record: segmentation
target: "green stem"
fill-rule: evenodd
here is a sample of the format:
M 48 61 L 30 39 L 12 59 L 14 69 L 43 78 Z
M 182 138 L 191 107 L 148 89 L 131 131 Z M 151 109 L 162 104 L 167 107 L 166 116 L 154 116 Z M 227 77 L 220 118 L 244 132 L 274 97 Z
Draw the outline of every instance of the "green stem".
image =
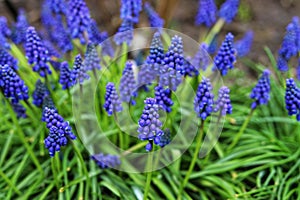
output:
M 188 182 L 190 176 L 194 168 L 196 162 L 198 158 L 200 149 L 202 143 L 202 139 L 204 134 L 204 120 L 201 120 L 201 123 L 200 132 L 197 136 L 196 141 L 196 149 L 195 149 L 193 157 L 189 167 L 188 172 L 187 172 L 183 181 L 180 186 L 178 197 L 178 199 L 181 199 L 181 196 L 183 192 L 183 190 Z
M 215 24 L 207 36 L 204 42 L 209 45 L 212 41 L 216 35 L 217 34 L 219 33 L 225 22 L 224 19 L 220 18 Z
M 153 164 L 152 166 L 153 158 L 153 154 L 154 146 L 153 148 L 152 146 L 152 150 L 153 151 L 149 152 L 147 163 L 146 169 L 148 170 L 147 175 L 146 184 L 144 193 L 143 200 L 147 200 L 148 195 L 150 188 L 152 176 L 152 172 Z M 150 141 L 152 145 L 153 146 L 153 140 Z
M 253 115 L 255 109 L 252 109 L 247 118 L 244 122 L 240 130 L 237 134 L 233 141 L 228 148 L 228 152 L 233 149 L 238 142 L 240 138 L 244 132 Z
M 52 159 L 51 157 L 51 165 L 54 181 L 56 186 L 59 191 L 59 183 L 57 178 L 58 176 L 57 170 L 56 159 L 55 157 L 59 154 L 57 152 Z
M 10 187 L 19 195 L 23 195 L 22 194 L 10 179 L 5 175 L 1 169 L 0 170 L 0 175 L 3 179 L 9 186 Z
M 8 99 L 4 97 L 5 100 L 8 106 L 10 114 L 12 118 L 13 122 L 17 129 L 17 131 L 16 131 L 20 140 L 21 140 L 25 147 L 33 162 L 34 163 L 41 174 L 43 176 L 44 176 L 44 172 L 39 162 L 32 149 L 26 140 L 25 134 L 20 126 L 17 118 L 10 103 Z
M 133 146 L 122 153 L 121 156 L 125 156 L 132 152 L 134 152 L 134 151 L 139 149 L 143 147 L 145 147 L 145 146 L 148 142 L 149 141 L 145 141 L 140 143 L 139 143 Z

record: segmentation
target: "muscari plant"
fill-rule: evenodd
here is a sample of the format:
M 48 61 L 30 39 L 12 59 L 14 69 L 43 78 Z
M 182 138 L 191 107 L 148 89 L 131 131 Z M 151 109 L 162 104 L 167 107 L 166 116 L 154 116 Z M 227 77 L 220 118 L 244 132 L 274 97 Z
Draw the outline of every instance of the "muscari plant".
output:
M 92 199 L 113 197 L 126 199 L 143 198 L 183 199 L 246 198 L 274 197 L 274 193 L 281 197 L 294 199 L 300 193 L 295 185 L 299 179 L 296 169 L 300 166 L 298 159 L 297 136 L 293 139 L 282 142 L 281 132 L 276 136 L 278 123 L 289 123 L 299 130 L 300 112 L 300 89 L 295 78 L 299 78 L 299 65 L 295 70 L 288 66 L 294 64 L 292 59 L 300 56 L 300 26 L 298 17 L 294 17 L 288 26 L 276 61 L 270 50 L 265 48 L 274 69 L 267 69 L 259 64 L 250 66 L 262 73 L 257 84 L 245 87 L 242 93 L 228 80 L 233 77 L 238 78 L 234 64 L 250 52 L 254 34 L 249 30 L 241 40 L 235 42 L 233 33 L 226 33 L 222 45 L 218 46 L 218 38 L 222 37 L 221 29 L 225 24 L 233 21 L 238 10 L 239 0 L 227 0 L 218 8 L 214 0 L 199 0 L 199 8 L 195 21 L 195 25 L 204 25 L 208 32 L 195 55 L 185 55 L 183 39 L 178 35 L 173 36 L 166 45 L 161 38 L 169 37 L 161 30 L 165 22 L 148 2 L 144 3 L 140 0 L 122 0 L 120 11 L 121 24 L 112 40 L 116 45 L 126 49 L 131 45 L 134 38 L 134 26 L 139 23 L 140 13 L 145 13 L 148 18 L 150 26 L 155 30 L 149 50 L 142 59 L 142 65 L 136 69 L 132 60 L 126 59 L 107 68 L 106 63 L 115 59 L 111 41 L 104 42 L 108 37 L 106 31 L 101 33 L 84 0 L 69 1 L 59 0 L 44 0 L 41 16 L 43 30 L 38 30 L 29 24 L 24 10 L 20 10 L 16 21 L 10 29 L 5 18 L 0 17 L 0 82 L 3 117 L 1 121 L 5 125 L 1 130 L 8 144 L 1 143 L 0 174 L 3 180 L 0 184 L 7 199 L 14 198 L 24 193 L 24 198 L 53 198 L 68 199 L 79 198 Z M 105 127 L 119 133 L 110 138 L 113 143 L 123 142 L 132 150 L 151 153 L 168 145 L 176 135 L 177 113 L 179 107 L 173 92 L 182 92 L 180 86 L 186 84 L 190 81 L 196 83 L 194 99 L 188 103 L 193 104 L 199 129 L 194 143 L 179 160 L 159 172 L 148 171 L 146 176 L 121 173 L 106 168 L 116 168 L 122 164 L 122 155 L 109 154 L 101 152 L 88 156 L 80 140 L 79 133 L 75 128 L 71 110 L 72 98 L 72 91 L 79 85 L 81 92 L 84 84 L 97 78 L 98 71 L 107 75 L 105 84 L 99 85 L 101 99 L 96 101 Z M 211 115 L 216 115 L 219 123 L 225 118 L 224 131 L 220 144 L 216 145 L 215 152 L 209 152 L 204 159 L 198 157 L 205 133 L 209 130 Z M 136 140 L 132 141 L 123 138 L 121 130 L 117 129 L 111 119 L 124 110 L 122 104 L 132 104 L 131 110 L 136 116 Z M 215 74 L 220 73 L 225 83 L 229 85 L 216 88 L 204 74 L 209 70 Z M 5 132 L 16 131 L 18 139 L 16 144 L 22 143 L 26 151 L 25 157 L 23 151 L 10 152 L 10 146 L 14 144 L 14 136 Z M 12 167 L 11 162 L 4 162 L 9 156 L 22 164 Z M 281 165 L 286 163 L 293 164 L 291 168 L 280 169 Z M 169 119 L 164 122 L 160 112 L 166 112 Z M 210 63 L 207 52 L 213 56 L 213 64 Z M 287 115 L 296 116 L 295 120 L 279 115 Z M 250 151 L 257 151 L 252 157 L 247 157 Z M 265 148 L 258 143 L 257 138 L 265 143 Z M 289 127 L 279 129 L 285 134 Z M 271 116 L 264 118 L 259 116 L 267 113 Z M 265 124 L 261 124 L 259 120 L 266 120 Z M 277 95 L 270 95 L 273 89 Z M 218 90 L 218 95 L 214 94 L 213 90 Z M 286 109 L 274 109 L 281 106 Z M 262 131 L 255 131 L 259 127 Z

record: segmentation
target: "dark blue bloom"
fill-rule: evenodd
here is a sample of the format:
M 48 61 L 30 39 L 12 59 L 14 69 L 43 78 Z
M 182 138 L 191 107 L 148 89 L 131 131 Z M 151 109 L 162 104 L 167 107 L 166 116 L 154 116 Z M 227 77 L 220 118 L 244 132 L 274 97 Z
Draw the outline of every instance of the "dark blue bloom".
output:
M 233 49 L 233 44 L 234 36 L 230 33 L 228 33 L 225 38 L 217 54 L 214 59 L 214 65 L 213 70 L 214 70 L 218 69 L 221 73 L 222 76 L 225 76 L 227 73 L 228 69 L 233 69 L 235 61 L 236 61 L 236 52 L 234 48 Z
M 59 58 L 61 55 L 52 42 L 48 40 L 43 40 L 44 47 L 46 48 L 48 52 L 48 55 L 51 59 L 51 57 L 55 57 Z M 51 61 L 50 59 L 49 62 Z
M 0 66 L 2 66 L 6 64 L 10 67 L 15 70 L 18 70 L 18 61 L 4 49 L 1 49 L 0 47 Z
M 160 71 L 159 84 L 161 86 L 170 88 L 172 91 L 176 91 L 178 86 L 179 86 L 182 80 L 182 73 L 181 75 L 180 71 L 176 71 L 176 70 L 170 67 L 167 66 L 169 65 L 165 65 L 164 67 L 163 65 Z
M 163 28 L 164 24 L 164 21 L 158 14 L 151 6 L 147 1 L 144 5 L 145 11 L 148 17 L 149 23 L 150 23 L 150 27 L 154 27 Z
M 251 93 L 249 97 L 255 100 L 256 101 L 252 103 L 251 108 L 252 109 L 254 109 L 259 105 L 267 104 L 270 98 L 270 71 L 266 69 L 258 81 L 257 85 L 253 88 Z
M 138 134 L 139 132 L 138 138 L 141 140 L 148 140 L 149 144 L 146 146 L 146 150 L 149 151 L 152 149 L 152 141 L 159 141 L 159 137 L 157 140 L 156 138 L 161 136 L 162 134 L 163 136 L 163 131 L 161 130 L 162 124 L 159 118 L 159 114 L 158 112 L 160 108 L 160 106 L 155 102 L 157 101 L 153 98 L 148 98 L 144 101 L 145 105 L 145 106 L 142 114 L 138 122 L 139 127 L 138 128 Z
M 50 93 L 45 84 L 41 82 L 40 78 L 36 83 L 35 88 L 35 89 L 32 96 L 33 96 L 33 104 L 39 107 L 42 106 L 43 102 L 45 97 L 49 95 Z
M 184 74 L 184 68 L 183 63 L 184 59 L 183 54 L 183 43 L 182 38 L 176 35 L 172 38 L 171 44 L 169 47 L 169 48 L 164 57 L 164 65 L 166 65 L 171 68 L 175 69 L 175 70 L 180 72 L 183 76 Z
M 300 30 L 299 19 L 298 17 L 294 17 L 291 22 L 286 28 L 286 33 L 283 39 L 281 47 L 278 52 L 279 56 L 277 61 L 278 69 L 283 72 L 288 71 L 288 62 L 290 58 L 297 55 L 298 51 L 300 51 Z
M 26 40 L 26 31 L 29 25 L 24 9 L 20 9 L 19 12 L 17 19 L 17 21 L 12 30 L 11 38 L 14 43 L 16 44 L 20 44 L 25 42 Z
M 198 72 L 199 67 L 193 64 L 193 61 L 191 57 L 186 57 L 184 60 L 184 65 L 183 63 L 184 69 L 184 76 L 191 76 L 189 77 L 198 76 L 199 74 L 199 70 Z
M 161 147 L 163 147 L 169 144 L 170 143 L 172 138 L 171 139 L 171 134 L 169 129 L 165 129 L 167 130 L 164 130 L 162 135 L 160 137 L 156 137 L 154 141 L 155 144 Z
M 239 57 L 243 57 L 247 55 L 250 52 L 253 40 L 254 35 L 253 31 L 247 31 L 243 38 L 242 39 L 235 42 L 234 44 L 234 48 L 235 48 L 237 52 L 237 56 Z
M 4 35 L 0 33 L 0 44 L 3 46 L 0 48 L 10 49 L 10 45 L 8 41 L 7 40 L 7 39 Z
M 65 28 L 63 23 L 62 18 L 57 16 L 55 22 L 54 26 L 53 24 L 53 29 L 51 33 L 52 37 L 54 40 L 59 49 L 64 53 L 68 52 L 73 50 L 73 46 L 71 38 L 69 31 Z
M 11 34 L 11 30 L 9 28 L 7 24 L 7 19 L 5 17 L 1 16 L 0 19 L 0 35 L 1 33 L 4 37 L 9 38 Z
M 286 108 L 288 112 L 288 115 L 293 116 L 291 115 L 296 115 L 297 121 L 300 121 L 300 90 L 297 86 L 292 78 L 286 80 L 286 89 L 285 98 Z
M 87 46 L 87 49 L 85 54 L 84 67 L 87 70 L 100 70 L 101 68 L 100 63 L 100 59 L 98 55 L 98 53 L 95 44 L 91 43 L 90 42 Z
M 120 96 L 122 101 L 127 103 L 131 102 L 133 106 L 135 103 L 135 101 L 131 99 L 136 96 L 136 93 L 137 87 L 133 71 L 132 67 L 133 63 L 129 61 L 127 61 L 124 68 L 120 82 L 119 91 L 120 89 Z
M 158 76 L 160 73 L 160 69 L 164 61 L 164 50 L 163 45 L 161 39 L 160 33 L 158 32 L 156 32 L 153 37 L 152 41 L 151 41 L 149 57 L 148 55 L 147 59 L 146 57 L 145 64 L 148 69 L 149 73 L 152 73 L 153 75 L 153 80 L 151 80 L 149 79 L 150 82 L 154 80 L 156 76 Z M 149 77 L 150 79 L 150 76 Z
M 210 61 L 210 58 L 208 53 L 207 52 L 207 45 L 204 43 L 202 43 L 199 47 L 199 48 L 197 52 L 194 56 L 191 62 L 191 63 L 194 68 L 198 73 L 195 73 L 195 75 L 198 75 L 200 69 L 204 71 L 206 70 L 209 65 Z
M 215 23 L 216 19 L 217 8 L 215 4 L 214 0 L 199 0 L 199 7 L 197 15 L 196 14 L 196 19 L 195 23 L 196 25 L 205 24 L 205 26 L 210 27 Z
M 50 57 L 48 51 L 45 47 L 40 38 L 37 34 L 34 28 L 35 27 L 29 27 L 26 32 L 26 43 L 25 47 L 26 55 L 29 64 L 33 64 L 33 71 L 38 72 L 43 77 L 45 77 L 47 73 L 51 75 L 51 71 L 47 63 L 48 62 L 50 61 Z
M 107 154 L 107 155 L 102 154 L 104 153 L 101 153 L 90 156 L 92 157 L 90 158 L 95 161 L 98 166 L 104 169 L 107 168 L 113 168 L 121 164 L 121 162 L 119 156 Z
M 215 35 L 208 47 L 206 48 L 208 53 L 212 55 L 213 53 L 214 55 L 217 50 L 218 46 L 217 34 L 216 37 Z
M 129 20 L 133 22 L 134 23 L 138 23 L 139 19 L 139 13 L 142 9 L 142 0 L 121 0 L 121 8 L 120 13 L 121 11 L 120 18 L 124 20 Z
M 42 119 L 40 120 L 45 121 L 46 121 L 45 115 L 46 109 L 46 108 L 56 110 L 57 112 L 57 110 L 53 101 L 50 95 L 46 96 L 45 96 L 43 101 L 42 108 Z
M 107 55 L 111 57 L 115 56 L 114 55 L 114 50 L 112 45 L 111 40 L 110 40 L 107 32 L 103 32 L 101 33 L 102 35 L 102 39 L 104 40 L 102 40 L 100 45 L 102 50 L 103 51 L 101 51 L 103 55 Z
M 69 138 L 74 141 L 77 137 L 73 134 L 72 129 L 68 122 L 65 121 L 62 116 L 59 115 L 56 109 L 53 109 L 46 107 L 44 112 L 43 115 L 44 121 L 46 122 L 46 126 L 49 130 L 50 131 L 48 137 L 44 139 L 45 146 L 48 150 L 51 157 L 55 156 L 55 152 L 58 152 L 63 145 L 64 147 L 67 143 L 67 138 Z
M 90 24 L 90 15 L 89 10 L 84 0 L 71 0 L 73 1 L 69 1 L 67 16 L 67 21 L 68 27 L 71 32 L 71 36 L 73 39 L 78 38 L 83 45 L 86 41 L 84 35 L 88 31 Z
M 238 11 L 239 4 L 239 0 L 226 0 L 221 6 L 219 13 L 219 16 L 224 19 L 227 23 L 231 23 Z
M 6 65 L 2 66 L 0 66 L 0 86 L 5 97 L 7 98 L 11 98 L 12 103 L 17 103 L 21 100 L 26 100 L 29 98 L 28 93 L 28 88 L 24 83 L 24 82 L 16 73 L 10 66 Z
M 45 0 L 42 5 L 41 12 L 41 22 L 44 27 L 47 30 L 45 31 L 50 31 L 55 22 L 53 19 L 53 17 L 54 17 L 50 8 L 50 2 L 49 0 Z
M 115 88 L 115 85 L 113 83 L 109 82 L 106 86 L 105 101 L 104 108 L 110 117 L 113 113 L 117 112 L 121 112 L 123 108 L 122 107 L 122 103 Z
M 27 118 L 26 112 L 26 108 L 24 107 L 23 106 L 23 105 L 18 102 L 18 103 L 11 102 L 12 107 L 14 111 L 17 115 L 17 118 Z
M 220 111 L 220 113 L 223 117 L 224 116 L 227 114 L 231 114 L 232 112 L 232 107 L 229 92 L 230 94 L 230 89 L 225 86 L 224 86 L 219 89 L 219 95 L 217 101 L 216 100 L 215 105 L 214 112 L 216 112 Z
M 101 43 L 104 39 L 105 34 L 104 36 L 100 31 L 96 22 L 94 19 L 91 19 L 91 21 L 89 25 L 88 32 L 89 39 L 93 44 L 97 45 Z
M 49 1 L 49 5 L 50 9 L 52 12 L 53 13 L 59 15 L 65 15 L 67 12 L 67 4 L 65 0 L 47 0 Z
M 114 37 L 114 40 L 117 45 L 121 45 L 123 43 L 127 43 L 127 45 L 130 45 L 133 38 L 133 22 L 129 20 L 124 20 L 120 26 L 118 30 L 118 31 Z
M 172 94 L 170 89 L 169 88 L 165 89 L 164 88 L 160 86 L 156 86 L 155 89 L 155 97 L 156 103 L 162 107 L 162 109 L 166 111 L 167 112 L 171 112 L 171 107 L 173 104 L 173 102 L 171 98 L 171 94 Z
M 84 65 L 83 66 L 83 61 L 80 55 L 79 53 L 75 58 L 75 59 L 72 72 L 74 74 L 70 76 L 72 76 L 76 77 L 76 83 L 82 84 L 85 81 L 83 80 L 88 80 L 89 78 L 89 74 L 88 76 L 87 71 Z
M 195 98 L 194 99 L 194 109 L 197 114 L 197 116 L 203 120 L 204 120 L 209 116 L 210 116 L 213 111 L 214 97 L 213 93 L 212 92 L 212 87 L 210 82 L 208 78 L 203 77 L 201 82 L 198 87 Z
M 76 76 L 71 70 L 69 67 L 68 62 L 65 61 L 61 63 L 60 70 L 60 77 L 59 82 L 62 86 L 62 90 L 69 89 L 76 84 Z
M 147 86 L 148 85 L 150 85 L 155 79 L 156 78 L 155 73 L 152 72 L 146 64 L 144 64 L 139 67 L 139 70 L 137 78 L 137 86 L 138 88 L 142 88 L 146 91 L 148 91 L 149 90 Z

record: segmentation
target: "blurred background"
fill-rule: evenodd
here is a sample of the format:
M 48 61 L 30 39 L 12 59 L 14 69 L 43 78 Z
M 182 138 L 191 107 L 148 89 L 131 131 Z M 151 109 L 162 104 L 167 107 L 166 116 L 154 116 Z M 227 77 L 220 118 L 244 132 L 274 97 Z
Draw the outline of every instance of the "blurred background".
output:
M 279 48 L 287 25 L 293 16 L 300 14 L 300 0 L 241 0 L 238 14 L 233 23 L 225 26 L 222 31 L 223 36 L 227 32 L 231 32 L 235 35 L 237 39 L 241 38 L 247 30 L 252 29 L 255 33 L 254 41 L 251 52 L 248 57 L 254 61 L 264 64 L 269 63 L 263 49 L 264 46 L 268 46 L 274 53 Z M 194 21 L 198 7 L 198 0 L 148 0 L 152 5 L 166 21 L 166 27 L 172 29 L 182 32 L 197 40 L 201 32 L 205 32 L 205 27 L 198 27 L 194 25 Z M 120 24 L 119 14 L 120 0 L 85 0 L 89 7 L 93 18 L 97 21 L 101 31 L 107 30 L 111 36 L 114 34 Z M 0 13 L 7 18 L 9 22 L 13 22 L 19 8 L 25 8 L 28 18 L 31 24 L 35 26 L 39 26 L 41 5 L 43 1 L 37 0 L 0 0 Z M 142 14 L 138 27 L 144 27 L 148 26 L 146 16 Z M 215 0 L 218 6 L 224 2 L 224 0 Z M 218 41 L 219 45 L 224 38 L 219 36 Z

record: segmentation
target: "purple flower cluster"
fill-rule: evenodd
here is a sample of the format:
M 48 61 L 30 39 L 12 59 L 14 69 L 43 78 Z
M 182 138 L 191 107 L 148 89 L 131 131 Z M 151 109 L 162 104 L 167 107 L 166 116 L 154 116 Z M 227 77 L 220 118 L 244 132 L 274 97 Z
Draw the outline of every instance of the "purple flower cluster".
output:
M 288 112 L 288 115 L 296 115 L 297 121 L 300 121 L 300 90 L 297 86 L 292 78 L 286 80 L 286 89 L 285 98 L 286 108 Z
M 141 140 L 148 140 L 149 142 L 147 146 L 146 144 L 146 150 L 151 152 L 152 148 L 152 141 L 154 141 L 156 145 L 160 141 L 159 137 L 163 135 L 163 131 L 161 130 L 162 124 L 159 118 L 159 113 L 158 113 L 160 106 L 155 102 L 157 101 L 153 98 L 147 98 L 144 102 L 145 106 L 142 114 L 138 122 L 139 127 L 138 128 L 138 134 L 139 132 L 138 138 Z
M 80 55 L 79 53 L 75 58 L 74 64 L 73 65 L 73 69 L 72 71 L 73 75 L 71 76 L 76 77 L 76 83 L 83 84 L 84 80 L 88 80 L 89 78 L 89 74 L 88 76 L 87 71 L 84 65 L 83 66 L 83 61 Z
M 107 154 L 107 155 L 102 154 L 104 153 L 100 153 L 91 156 L 91 159 L 94 160 L 99 167 L 104 169 L 107 168 L 112 168 L 117 166 L 121 164 L 121 162 L 119 156 Z
M 89 26 L 88 33 L 89 39 L 92 43 L 96 45 L 100 44 L 104 39 L 105 41 L 105 33 L 101 33 L 95 20 L 93 19 L 91 19 Z
M 167 112 L 171 112 L 171 107 L 173 104 L 173 102 L 171 98 L 171 94 L 172 94 L 170 89 L 169 88 L 165 89 L 164 88 L 160 86 L 156 86 L 155 89 L 155 97 L 156 103 L 162 107 L 162 109 L 166 111 Z
M 147 85 L 149 85 L 154 81 L 156 77 L 154 72 L 150 69 L 148 65 L 144 64 L 140 66 L 137 78 L 137 84 L 138 88 L 144 88 L 146 92 L 148 89 Z
M 210 116 L 213 111 L 214 97 L 213 93 L 212 92 L 212 87 L 210 82 L 208 78 L 203 77 L 201 82 L 198 87 L 194 101 L 194 109 L 197 114 L 197 116 L 203 120 L 204 120 L 209 116 Z
M 270 71 L 266 69 L 258 81 L 257 85 L 253 88 L 251 93 L 249 97 L 255 100 L 252 104 L 250 109 L 254 109 L 259 105 L 267 104 L 270 98 Z
M 239 0 L 226 0 L 221 6 L 219 13 L 219 16 L 224 19 L 227 23 L 231 23 L 238 11 L 239 4 Z
M 217 8 L 215 3 L 214 0 L 199 0 L 199 7 L 198 12 L 196 16 L 196 20 L 195 23 L 196 25 L 205 24 L 205 26 L 210 27 L 215 23 L 216 19 L 217 12 Z
M 72 73 L 71 69 L 69 67 L 68 62 L 65 61 L 61 63 L 60 70 L 60 77 L 59 82 L 62 86 L 62 90 L 69 89 L 76 84 L 76 77 L 74 73 Z
M 50 9 L 52 12 L 53 13 L 59 15 L 65 15 L 67 12 L 67 4 L 65 0 L 48 0 Z
M 122 76 L 120 82 L 119 91 L 120 89 L 120 96 L 122 101 L 127 103 L 131 102 L 133 106 L 134 104 L 135 106 L 135 101 L 131 99 L 133 98 L 131 97 L 135 97 L 136 95 L 137 86 L 136 83 L 132 67 L 133 63 L 129 61 L 127 61 L 124 68 Z
M 10 49 L 10 45 L 7 40 L 11 35 L 11 31 L 8 27 L 7 23 L 7 19 L 4 17 L 0 17 L 0 41 L 2 46 L 7 49 Z
M 120 18 L 123 19 L 125 21 L 129 20 L 133 22 L 134 23 L 138 23 L 139 19 L 139 13 L 142 9 L 142 0 L 121 0 L 121 8 L 120 13 L 121 11 Z
M 9 54 L 9 52 L 4 49 L 1 49 L 0 47 L 0 66 L 4 66 L 6 64 L 10 67 L 16 71 L 17 69 L 18 71 L 18 62 L 13 56 Z
M 26 109 L 26 108 L 22 106 L 23 105 L 19 103 L 21 102 L 15 103 L 16 102 L 11 102 L 12 107 L 15 113 L 17 114 L 17 118 L 27 118 Z
M 115 85 L 113 83 L 109 82 L 106 86 L 105 101 L 104 108 L 110 117 L 113 113 L 117 112 L 121 112 L 123 108 L 122 107 L 122 103 L 115 88 Z
M 231 114 L 232 112 L 232 107 L 229 94 L 230 93 L 230 89 L 225 86 L 224 86 L 219 89 L 219 93 L 217 101 L 216 100 L 215 105 L 214 112 L 216 112 L 220 111 L 221 116 L 225 116 L 227 114 Z
M 33 104 L 39 107 L 43 105 L 44 98 L 50 94 L 50 93 L 45 84 L 39 79 L 40 80 L 37 80 L 35 87 L 35 89 L 32 96 L 33 98 Z
M 214 59 L 214 64 L 215 62 L 213 69 L 214 70 L 218 69 L 223 77 L 224 76 L 227 74 L 227 73 L 229 69 L 233 69 L 234 68 L 234 64 L 236 60 L 236 52 L 234 48 L 233 47 L 233 42 L 234 36 L 230 33 L 228 33 L 225 38 L 217 54 Z
M 48 51 L 45 47 L 40 38 L 37 34 L 34 27 L 29 27 L 26 32 L 26 43 L 25 47 L 26 55 L 29 64 L 33 64 L 33 71 L 37 72 L 43 77 L 47 76 L 45 75 L 47 74 L 51 74 L 51 71 L 47 63 L 48 62 L 50 61 L 50 57 Z
M 118 30 L 118 31 L 114 37 L 114 40 L 117 45 L 122 45 L 120 44 L 127 43 L 125 44 L 130 45 L 133 38 L 133 22 L 129 20 L 124 20 Z
M 183 64 L 184 68 L 184 76 L 191 76 L 189 77 L 198 76 L 199 74 L 199 70 L 198 72 L 199 66 L 199 65 L 197 66 L 193 64 L 193 61 L 191 57 L 186 57 L 184 60 Z M 199 61 L 198 59 L 197 61 Z
M 62 146 L 65 146 L 67 143 L 67 138 L 69 138 L 74 141 L 77 137 L 73 134 L 72 129 L 68 122 L 65 121 L 62 116 L 61 116 L 57 113 L 56 109 L 53 109 L 46 107 L 44 112 L 43 114 L 43 118 L 46 123 L 46 125 L 50 132 L 49 133 L 48 137 L 44 139 L 45 147 L 49 150 L 49 154 L 52 158 L 55 154 L 55 152 L 59 152 Z
M 279 55 L 277 62 L 278 68 L 279 70 L 284 72 L 289 70 L 288 69 L 288 61 L 289 61 L 291 57 L 296 56 L 297 54 L 300 50 L 300 28 L 299 19 L 298 17 L 294 17 L 291 22 L 286 28 L 286 33 L 283 40 L 281 47 L 278 53 Z
M 210 60 L 209 54 L 207 52 L 207 45 L 204 43 L 202 43 L 199 47 L 198 51 L 197 52 L 194 56 L 191 62 L 192 66 L 196 69 L 198 73 L 195 73 L 196 76 L 199 72 L 200 69 L 204 71 L 206 71 L 207 68 L 209 64 Z
M 64 26 L 61 16 L 56 16 L 51 33 L 51 37 L 54 41 L 58 48 L 64 53 L 68 52 L 73 50 L 73 46 L 70 34 L 68 29 Z
M 71 32 L 71 37 L 74 39 L 78 38 L 82 44 L 86 44 L 86 40 L 84 34 L 88 31 L 90 24 L 90 15 L 89 10 L 84 0 L 71 0 L 73 1 L 69 1 L 68 5 L 67 20 L 68 27 Z
M 147 1 L 144 5 L 144 7 L 146 14 L 147 14 L 150 25 L 150 27 L 152 27 L 163 28 L 164 24 L 164 21 L 153 8 Z
M 85 69 L 88 70 L 99 70 L 101 69 L 100 62 L 100 58 L 99 58 L 97 50 L 95 44 L 91 43 L 90 42 L 87 46 L 87 49 L 85 55 L 85 59 L 83 63 Z
M 254 35 L 253 31 L 247 31 L 243 38 L 242 39 L 235 42 L 234 45 L 235 50 L 236 48 L 237 56 L 239 57 L 243 57 L 245 56 L 250 52 L 253 40 Z
M 11 37 L 12 41 L 16 44 L 21 44 L 25 42 L 26 40 L 26 31 L 29 25 L 25 12 L 23 9 L 20 9 L 19 12 L 17 19 L 17 21 L 14 25 L 12 31 Z
M 29 98 L 28 93 L 28 88 L 24 83 L 24 82 L 16 73 L 10 66 L 6 65 L 2 66 L 0 66 L 0 86 L 5 97 L 7 98 L 11 98 L 11 102 L 13 103 L 17 103 L 21 100 L 26 100 Z

